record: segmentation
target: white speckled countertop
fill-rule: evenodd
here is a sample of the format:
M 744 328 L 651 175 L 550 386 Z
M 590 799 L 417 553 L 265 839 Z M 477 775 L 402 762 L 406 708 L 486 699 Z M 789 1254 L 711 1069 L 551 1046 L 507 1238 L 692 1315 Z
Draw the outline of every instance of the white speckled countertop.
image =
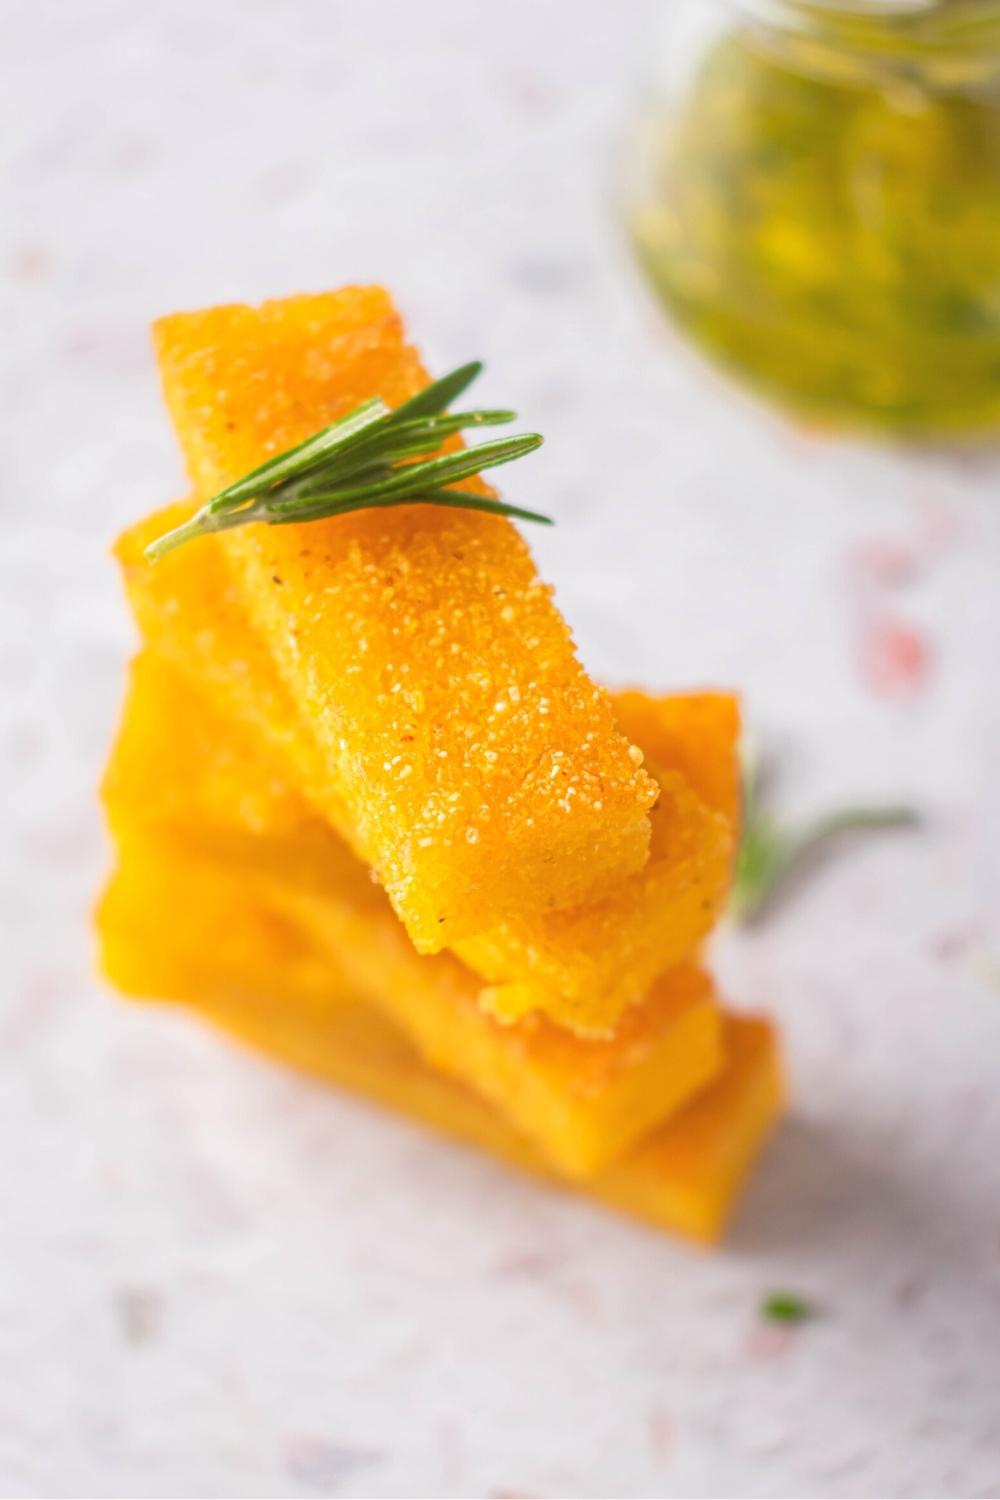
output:
M 13 1496 L 990 1495 L 1000 1494 L 1000 464 L 991 458 L 912 457 L 809 438 L 743 404 L 677 349 L 632 276 L 610 212 L 611 142 L 624 119 L 648 10 L 599 0 L 512 0 L 498 11 L 463 0 L 405 3 L 6 0 L 0 79 L 0 424 L 3 584 L 0 590 L 0 943 L 0 1493 Z M 609 679 L 740 684 L 756 726 L 788 747 L 787 808 L 804 811 L 843 797 L 913 797 L 928 814 L 925 832 L 881 840 L 837 861 L 758 933 L 722 935 L 717 960 L 736 1003 L 773 1009 L 786 1027 L 796 1102 L 721 1254 L 708 1257 L 541 1187 L 241 1053 L 178 1012 L 121 1005 L 90 979 L 86 914 L 105 856 L 92 797 L 132 637 L 105 547 L 119 526 L 181 485 L 144 330 L 156 312 L 332 284 L 382 278 L 394 289 L 434 365 L 484 355 L 490 397 L 513 402 L 550 440 L 520 477 L 520 497 L 558 511 L 559 528 L 531 536 L 594 669 Z M 814 1298 L 824 1316 L 794 1332 L 763 1329 L 757 1304 L 776 1287 Z

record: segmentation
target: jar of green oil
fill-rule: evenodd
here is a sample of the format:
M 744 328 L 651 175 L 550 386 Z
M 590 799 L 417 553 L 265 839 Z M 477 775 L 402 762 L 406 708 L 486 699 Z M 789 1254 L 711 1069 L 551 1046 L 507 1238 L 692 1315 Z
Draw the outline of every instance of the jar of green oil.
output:
M 628 191 L 628 222 L 633 243 L 652 284 L 683 330 L 731 371 L 813 419 L 917 435 L 982 434 L 1000 431 L 1000 0 L 870 0 L 853 4 L 817 0 L 670 0 L 657 89 L 643 120 Z

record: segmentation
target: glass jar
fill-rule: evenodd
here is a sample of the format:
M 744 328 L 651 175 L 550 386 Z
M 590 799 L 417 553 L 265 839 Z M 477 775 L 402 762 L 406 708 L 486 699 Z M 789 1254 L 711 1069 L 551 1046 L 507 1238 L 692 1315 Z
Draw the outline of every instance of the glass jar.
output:
M 684 331 L 729 369 L 813 419 L 925 435 L 1000 431 L 1000 0 L 669 0 L 654 96 L 645 112 L 629 164 L 626 211 L 634 248 L 655 290 Z

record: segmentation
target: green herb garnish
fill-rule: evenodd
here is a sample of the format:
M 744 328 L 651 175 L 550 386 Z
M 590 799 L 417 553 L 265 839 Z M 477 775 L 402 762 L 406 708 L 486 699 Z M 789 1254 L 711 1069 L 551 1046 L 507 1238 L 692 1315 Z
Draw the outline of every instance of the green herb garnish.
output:
M 435 382 L 393 411 L 378 397 L 364 403 L 311 438 L 268 461 L 209 500 L 187 522 L 153 541 L 146 549 L 145 556 L 154 561 L 192 538 L 257 522 L 273 525 L 307 522 L 359 510 L 422 503 L 472 510 L 551 525 L 550 517 L 449 486 L 536 450 L 544 440 L 536 433 L 492 440 L 475 448 L 440 454 L 442 441 L 464 429 L 498 425 L 515 419 L 513 411 L 479 410 L 448 415 L 446 408 L 472 383 L 484 366 L 472 361 Z
M 730 909 L 736 920 L 747 924 L 759 919 L 775 899 L 824 847 L 844 835 L 862 832 L 915 827 L 920 820 L 916 811 L 909 806 L 850 807 L 825 815 L 801 828 L 788 828 L 781 825 L 767 807 L 761 789 L 761 779 L 758 769 L 749 769 L 745 777 L 743 795 L 743 833 L 735 873 Z
M 786 1325 L 798 1325 L 818 1315 L 817 1306 L 794 1293 L 786 1292 L 771 1293 L 763 1299 L 760 1306 L 760 1315 L 768 1322 Z

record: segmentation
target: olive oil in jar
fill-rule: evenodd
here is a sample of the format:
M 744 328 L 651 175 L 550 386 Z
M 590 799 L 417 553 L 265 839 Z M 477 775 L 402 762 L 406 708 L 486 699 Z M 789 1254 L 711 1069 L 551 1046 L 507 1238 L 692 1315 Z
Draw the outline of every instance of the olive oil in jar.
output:
M 854 5 L 749 0 L 719 7 L 719 23 L 685 79 L 675 83 L 651 114 L 628 218 L 635 247 L 652 284 L 681 327 L 734 373 L 814 419 L 918 435 L 997 433 L 1000 428 L 1000 3 L 972 0 Z

